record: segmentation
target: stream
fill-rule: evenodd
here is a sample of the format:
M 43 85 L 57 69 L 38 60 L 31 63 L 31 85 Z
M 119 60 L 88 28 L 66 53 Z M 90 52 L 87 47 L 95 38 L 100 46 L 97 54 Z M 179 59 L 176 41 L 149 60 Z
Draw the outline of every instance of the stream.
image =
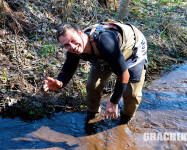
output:
M 143 90 L 143 94 L 142 101 L 136 113 L 136 115 L 129 124 L 121 125 L 119 123 L 119 119 L 107 120 L 100 119 L 96 122 L 88 124 L 85 123 L 86 112 L 64 112 L 56 113 L 48 117 L 30 122 L 23 121 L 19 118 L 4 118 L 0 117 L 0 150 L 9 150 L 7 149 L 16 150 L 18 149 L 23 150 L 39 149 L 46 150 L 122 150 L 187 150 L 187 62 L 170 73 L 166 73 L 163 77 L 153 82 L 148 88 Z M 102 103 L 104 104 L 110 98 L 106 98 Z M 118 107 L 122 108 L 122 103 L 120 103 Z

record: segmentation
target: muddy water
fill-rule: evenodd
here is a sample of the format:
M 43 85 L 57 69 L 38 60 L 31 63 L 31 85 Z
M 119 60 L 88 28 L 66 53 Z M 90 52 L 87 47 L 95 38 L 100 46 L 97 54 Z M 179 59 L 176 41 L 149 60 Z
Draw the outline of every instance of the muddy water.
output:
M 161 134 L 168 133 L 187 133 L 187 63 L 184 65 L 154 82 L 148 89 L 144 90 L 142 102 L 138 110 L 134 119 L 127 125 L 119 125 L 119 118 L 111 121 L 107 120 L 99 120 L 95 123 L 85 124 L 85 112 L 77 112 L 71 113 L 63 112 L 55 114 L 49 118 L 46 118 L 31 122 L 26 122 L 22 121 L 18 118 L 13 119 L 7 118 L 0 118 L 0 150 L 15 149 L 28 149 L 26 150 L 34 149 L 57 150 L 62 150 L 66 149 L 71 150 L 134 150 L 187 150 L 187 141 L 181 140 L 180 141 L 170 140 L 154 139 L 153 137 L 150 141 L 148 136 L 145 140 L 145 133 L 149 135 L 149 133 Z

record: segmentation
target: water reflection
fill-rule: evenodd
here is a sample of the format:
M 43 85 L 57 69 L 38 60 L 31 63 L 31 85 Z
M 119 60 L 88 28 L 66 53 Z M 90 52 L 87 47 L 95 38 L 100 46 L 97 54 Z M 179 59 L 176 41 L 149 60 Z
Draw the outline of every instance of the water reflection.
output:
M 164 109 L 164 110 L 169 109 L 187 109 L 187 98 L 186 94 L 175 93 L 175 94 L 171 92 L 158 92 L 144 91 L 143 96 L 143 100 L 141 104 L 140 105 L 139 110 L 148 109 L 155 109 L 159 110 Z

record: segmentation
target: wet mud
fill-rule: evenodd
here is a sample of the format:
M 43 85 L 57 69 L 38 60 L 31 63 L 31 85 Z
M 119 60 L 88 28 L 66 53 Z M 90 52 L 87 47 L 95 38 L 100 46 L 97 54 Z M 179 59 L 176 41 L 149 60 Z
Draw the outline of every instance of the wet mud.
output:
M 66 149 L 71 150 L 187 150 L 187 141 L 181 140 L 160 140 L 152 138 L 152 140 L 145 140 L 145 133 L 149 134 L 150 133 L 187 133 L 187 63 L 186 63 L 174 71 L 170 72 L 154 82 L 148 88 L 143 90 L 143 96 L 141 104 L 138 109 L 136 115 L 129 124 L 120 124 L 119 119 L 107 120 L 99 119 L 95 122 L 88 124 L 85 123 L 86 112 L 63 112 L 57 113 L 47 118 L 30 122 L 25 122 L 17 118 L 13 119 L 7 118 L 0 118 L 0 150 L 15 149 L 28 150 L 32 149 L 55 150 L 62 150 Z M 123 106 L 120 102 L 120 108 Z M 107 98 L 102 103 L 104 104 Z

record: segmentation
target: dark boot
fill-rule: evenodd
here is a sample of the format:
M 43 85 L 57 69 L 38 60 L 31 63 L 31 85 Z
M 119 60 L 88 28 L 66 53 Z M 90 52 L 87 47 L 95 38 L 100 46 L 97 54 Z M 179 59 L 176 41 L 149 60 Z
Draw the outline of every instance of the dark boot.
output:
M 94 120 L 98 118 L 99 114 L 100 113 L 91 112 L 87 111 L 86 122 L 89 122 L 90 120 Z
M 132 119 L 133 118 L 125 114 L 123 114 L 122 110 L 120 113 L 120 124 L 128 124 Z

